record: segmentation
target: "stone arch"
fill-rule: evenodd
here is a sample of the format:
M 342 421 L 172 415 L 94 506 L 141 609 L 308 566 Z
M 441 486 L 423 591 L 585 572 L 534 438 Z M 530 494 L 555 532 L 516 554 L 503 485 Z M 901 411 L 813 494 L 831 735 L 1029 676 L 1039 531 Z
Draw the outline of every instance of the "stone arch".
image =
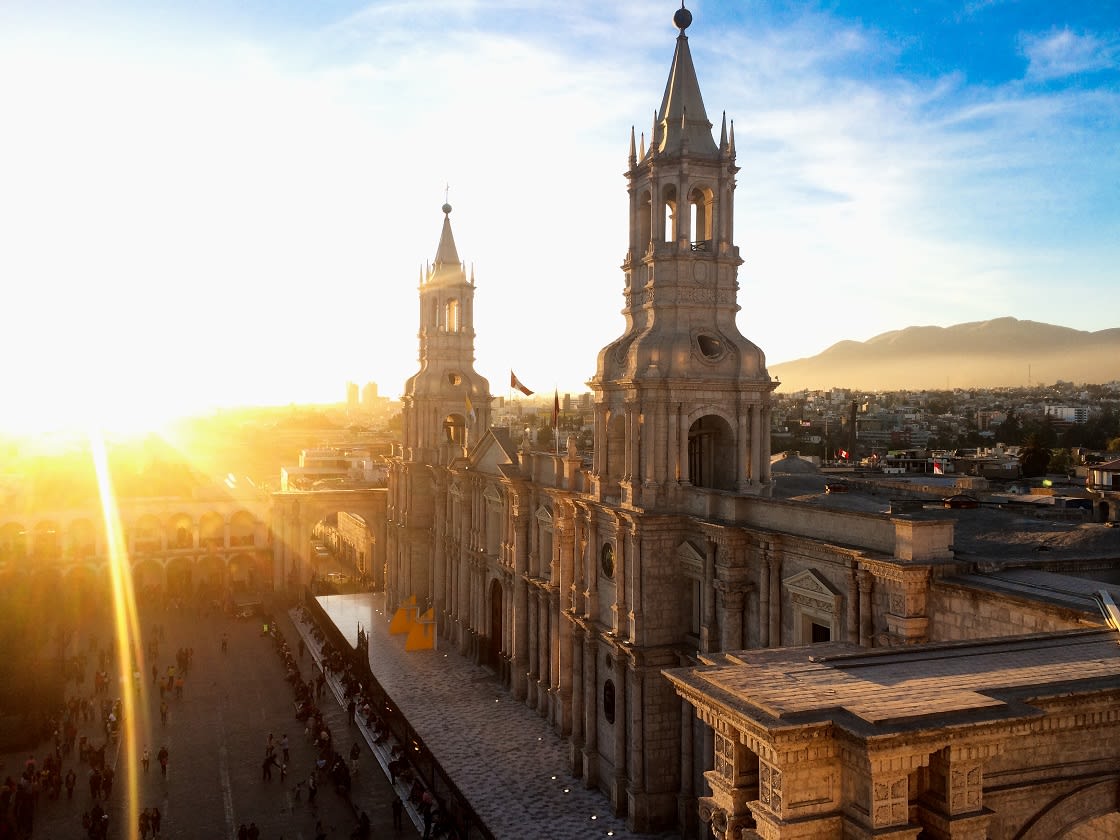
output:
M 459 446 L 466 446 L 467 421 L 463 414 L 457 413 L 449 413 L 443 420 L 442 424 L 446 442 L 455 444 Z
M 180 556 L 169 559 L 164 569 L 168 595 L 185 596 L 193 592 L 194 564 L 190 558 Z
M 700 184 L 692 187 L 688 194 L 688 217 L 686 221 L 689 226 L 689 238 L 693 250 L 711 250 L 711 243 L 714 238 L 714 214 L 715 210 L 714 191 L 706 185 Z
M 203 549 L 221 549 L 225 547 L 225 518 L 217 512 L 208 512 L 199 519 L 199 547 Z
M 1065 837 L 1078 826 L 1120 811 L 1120 776 L 1075 788 L 1052 802 L 1039 813 L 1015 836 L 1015 840 L 1048 840 Z
M 80 561 L 93 558 L 96 554 L 99 534 L 98 529 L 89 519 L 82 517 L 70 522 L 67 529 L 66 544 L 66 554 L 71 560 Z
M 247 554 L 241 553 L 232 557 L 229 561 L 227 569 L 228 578 L 231 590 L 238 592 L 254 591 L 258 588 L 260 575 L 253 557 Z
M 152 558 L 147 558 L 136 561 L 132 566 L 133 588 L 135 594 L 146 594 L 163 589 L 165 585 L 165 570 L 163 564 Z
M 254 515 L 241 509 L 232 515 L 229 524 L 229 547 L 250 547 L 255 545 L 255 539 L 257 520 Z
M 736 443 L 732 425 L 718 413 L 710 413 L 702 416 L 691 423 L 688 430 L 688 479 L 693 486 L 729 491 L 736 490 Z
M 140 554 L 156 553 L 161 550 L 162 524 L 156 515 L 146 514 L 137 519 L 132 528 L 131 541 L 133 550 Z
M 676 184 L 668 184 L 662 189 L 661 198 L 661 211 L 660 220 L 662 224 L 662 242 L 672 242 L 676 240 L 680 232 L 679 221 L 678 202 L 679 198 Z
M 186 550 L 195 548 L 195 523 L 190 515 L 183 513 L 178 513 L 168 518 L 166 525 L 168 548 L 175 550 Z
M 642 191 L 639 196 L 637 209 L 638 215 L 638 249 L 640 255 L 648 252 L 652 243 L 652 196 L 648 189 Z
M 0 562 L 10 562 L 17 563 L 26 560 L 28 553 L 28 544 L 26 528 L 22 524 L 14 522 L 10 522 L 0 527 Z
M 32 535 L 30 555 L 37 561 L 56 562 L 62 558 L 62 544 L 60 528 L 57 522 L 53 520 L 42 520 L 35 524 Z
M 504 635 L 504 594 L 501 582 L 498 578 L 493 578 L 490 584 L 489 591 L 489 608 L 487 662 L 492 667 L 500 667 Z

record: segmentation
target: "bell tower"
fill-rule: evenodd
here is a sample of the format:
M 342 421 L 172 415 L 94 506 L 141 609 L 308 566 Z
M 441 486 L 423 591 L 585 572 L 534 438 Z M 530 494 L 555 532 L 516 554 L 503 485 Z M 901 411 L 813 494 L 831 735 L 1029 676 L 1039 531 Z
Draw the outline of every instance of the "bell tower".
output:
M 733 202 L 736 176 L 734 125 L 729 130 L 724 116 L 718 143 L 713 138 L 685 32 L 693 17 L 683 5 L 672 18 L 679 31 L 673 62 L 648 142 L 631 131 L 627 177 L 629 197 L 629 243 L 623 264 L 625 332 L 600 352 L 591 386 L 595 396 L 593 491 L 603 501 L 617 500 L 624 506 L 654 510 L 677 508 L 687 488 L 701 487 L 753 495 L 769 495 L 769 432 L 772 391 L 777 385 L 768 374 L 763 352 L 740 333 L 736 324 L 739 256 L 733 235 Z
M 420 370 L 405 383 L 402 399 L 402 434 L 405 459 L 430 464 L 443 464 L 463 455 L 465 448 L 477 442 L 489 426 L 491 396 L 488 381 L 474 370 L 474 346 L 473 307 L 475 287 L 472 269 L 469 281 L 465 266 L 460 262 L 450 224 L 451 205 L 445 203 L 442 208 L 445 217 L 434 261 L 421 272 L 419 291 L 420 321 L 418 337 Z

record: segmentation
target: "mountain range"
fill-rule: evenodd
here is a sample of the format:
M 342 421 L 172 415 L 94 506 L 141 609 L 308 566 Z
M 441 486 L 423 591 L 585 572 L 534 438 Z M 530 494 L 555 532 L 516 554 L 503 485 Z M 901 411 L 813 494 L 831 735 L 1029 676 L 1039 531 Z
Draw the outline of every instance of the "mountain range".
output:
M 782 382 L 778 391 L 788 393 L 837 387 L 864 390 L 940 389 L 1030 386 L 1060 381 L 1097 384 L 1120 380 L 1120 327 L 1092 332 L 1008 317 L 965 323 L 948 327 L 914 326 L 884 333 L 863 342 L 845 340 L 833 345 L 818 355 L 768 366 L 770 374 Z

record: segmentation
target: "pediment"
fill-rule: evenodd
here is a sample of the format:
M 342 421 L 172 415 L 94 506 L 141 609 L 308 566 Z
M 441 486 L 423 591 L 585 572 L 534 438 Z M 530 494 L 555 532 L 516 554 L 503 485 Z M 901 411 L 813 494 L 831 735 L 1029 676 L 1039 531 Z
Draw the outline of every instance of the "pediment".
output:
M 493 505 L 500 505 L 502 501 L 502 495 L 494 484 L 488 484 L 486 487 L 483 495 L 486 502 Z
M 537 520 L 544 526 L 551 527 L 553 522 L 553 517 L 551 511 L 547 508 L 542 506 L 537 509 L 536 516 Z
M 827 603 L 833 603 L 841 598 L 841 594 L 824 578 L 812 569 L 807 569 L 783 580 L 783 586 L 790 591 L 816 601 Z
M 696 575 L 703 575 L 705 557 L 687 540 L 679 544 L 676 550 L 676 557 L 680 568 Z
M 476 472 L 484 474 L 498 476 L 504 473 L 503 467 L 517 464 L 515 457 L 511 455 L 507 447 L 494 435 L 492 429 L 488 431 L 470 452 L 469 459 L 471 469 Z

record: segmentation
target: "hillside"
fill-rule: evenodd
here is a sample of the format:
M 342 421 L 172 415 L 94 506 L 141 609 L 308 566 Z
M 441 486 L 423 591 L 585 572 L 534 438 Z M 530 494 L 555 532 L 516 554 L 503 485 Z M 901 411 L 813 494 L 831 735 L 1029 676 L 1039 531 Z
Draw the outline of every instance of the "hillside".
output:
M 884 333 L 863 342 L 841 341 L 815 356 L 769 366 L 769 373 L 781 381 L 781 392 L 838 387 L 878 390 L 1021 386 L 1062 381 L 1098 383 L 1120 380 L 1120 328 L 1089 332 L 1054 325 L 1006 317 L 987 321 L 966 323 L 948 327 L 917 326 Z

